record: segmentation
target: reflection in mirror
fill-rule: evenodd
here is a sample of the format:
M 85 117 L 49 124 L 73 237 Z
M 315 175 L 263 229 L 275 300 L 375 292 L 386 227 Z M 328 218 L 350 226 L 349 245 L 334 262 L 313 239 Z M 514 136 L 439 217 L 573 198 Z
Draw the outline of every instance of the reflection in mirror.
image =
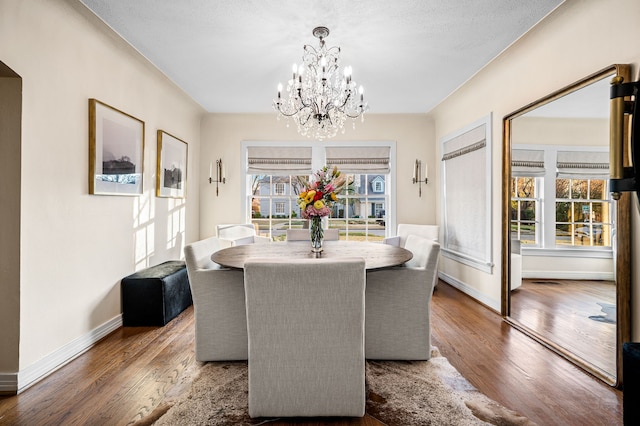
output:
M 617 214 L 621 204 L 612 200 L 608 190 L 609 162 L 609 96 L 610 80 L 618 71 L 616 67 L 611 67 L 505 117 L 505 170 L 510 171 L 503 182 L 504 222 L 503 227 L 505 252 L 511 254 L 502 261 L 507 267 L 503 281 L 503 312 L 510 323 L 611 384 L 615 384 L 618 375 L 619 321 L 628 322 L 628 318 L 621 318 L 617 308 L 619 280 L 617 273 L 619 263 L 617 248 L 620 238 L 628 239 L 628 234 L 618 232 L 628 227 L 628 217 Z

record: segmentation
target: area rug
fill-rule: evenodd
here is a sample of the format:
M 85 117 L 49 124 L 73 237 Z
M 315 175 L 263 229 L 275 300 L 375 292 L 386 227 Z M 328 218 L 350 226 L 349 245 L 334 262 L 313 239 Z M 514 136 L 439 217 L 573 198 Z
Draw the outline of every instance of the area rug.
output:
M 367 395 L 366 412 L 371 416 L 390 426 L 401 425 L 497 425 L 501 426 L 516 425 L 535 425 L 528 419 L 490 399 L 478 391 L 434 348 L 430 361 L 368 361 L 366 367 L 366 377 Z M 137 425 L 150 424 L 159 426 L 202 425 L 263 425 L 280 419 L 251 419 L 248 415 L 247 362 L 216 362 L 203 365 L 200 374 L 194 381 L 188 393 L 174 402 L 170 408 L 168 403 L 160 407 Z
M 616 309 L 616 305 L 602 302 L 597 302 L 597 304 L 601 306 L 601 310 L 603 313 L 603 315 L 599 315 L 589 316 L 589 318 L 595 321 L 612 324 L 616 324 L 616 318 L 617 314 Z

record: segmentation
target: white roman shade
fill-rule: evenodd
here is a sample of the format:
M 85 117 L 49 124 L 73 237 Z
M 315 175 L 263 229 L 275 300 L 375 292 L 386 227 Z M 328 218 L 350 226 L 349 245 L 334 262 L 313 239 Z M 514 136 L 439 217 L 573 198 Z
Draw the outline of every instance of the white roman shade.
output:
M 247 162 L 247 174 L 253 174 L 264 175 L 268 174 L 277 175 L 309 175 L 312 171 L 312 147 L 269 147 L 249 146 L 247 150 L 248 157 Z
M 545 175 L 544 156 L 544 150 L 514 149 L 512 151 L 512 176 L 527 177 L 540 177 Z
M 442 206 L 442 216 L 444 220 L 442 255 L 489 273 L 492 273 L 491 190 L 491 115 L 487 116 L 450 136 L 443 138 L 441 142 L 443 183 L 441 184 Z
M 557 156 L 557 178 L 588 179 L 609 179 L 609 152 L 571 151 L 558 151 Z
M 326 165 L 331 168 L 335 166 L 342 172 L 348 173 L 371 174 L 388 174 L 390 171 L 390 149 L 388 146 L 382 147 L 339 147 L 326 147 Z

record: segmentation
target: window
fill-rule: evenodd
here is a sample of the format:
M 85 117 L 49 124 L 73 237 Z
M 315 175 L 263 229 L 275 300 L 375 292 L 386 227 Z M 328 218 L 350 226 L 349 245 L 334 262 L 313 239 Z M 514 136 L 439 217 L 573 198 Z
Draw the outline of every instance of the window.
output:
M 284 214 L 285 212 L 285 207 L 286 203 L 284 202 L 275 202 L 275 213 L 278 214 Z
M 608 152 L 599 149 L 587 147 L 528 146 L 522 145 L 512 150 L 511 208 L 511 227 L 512 237 L 520 240 L 524 247 L 535 247 L 543 249 L 573 248 L 610 249 L 614 226 L 608 189 Z
M 373 193 L 368 189 L 372 186 L 365 184 L 375 179 L 384 181 L 386 175 L 350 174 L 347 181 L 353 183 L 348 190 L 344 191 L 339 197 L 343 202 L 335 207 L 329 222 L 347 235 L 349 240 L 366 241 L 381 241 L 386 235 L 386 221 L 376 220 L 381 218 L 380 214 L 384 211 L 387 198 L 382 194 Z
M 511 180 L 511 232 L 512 238 L 520 240 L 521 244 L 537 245 L 539 240 L 538 232 L 539 226 L 539 212 L 540 200 L 537 196 L 537 179 L 533 177 L 513 177 Z
M 382 179 L 378 178 L 376 178 L 373 182 L 372 184 L 373 188 L 373 192 L 378 193 L 384 192 L 384 182 Z
M 442 242 L 441 251 L 444 256 L 487 273 L 492 273 L 493 269 L 492 215 L 491 166 L 492 149 L 491 147 L 492 117 L 491 113 L 486 116 L 445 137 L 440 139 L 442 176 L 440 183 L 441 198 Z
M 555 240 L 556 245 L 587 246 L 611 246 L 610 202 L 607 198 L 607 181 L 598 179 L 556 179 L 556 216 L 555 221 L 556 225 Z
M 308 179 L 311 174 L 325 165 L 330 167 L 337 166 L 347 179 L 348 186 L 338 197 L 341 202 L 334 205 L 332 213 L 327 221 L 329 228 L 340 229 L 340 239 L 351 240 L 380 241 L 387 236 L 392 218 L 394 195 L 385 191 L 391 178 L 391 164 L 395 154 L 394 143 L 344 143 L 336 144 L 315 142 L 311 144 L 275 144 L 269 147 L 264 143 L 244 142 L 242 147 L 247 159 L 245 172 L 246 180 L 246 209 L 247 221 L 257 225 L 261 235 L 269 236 L 276 240 L 285 240 L 287 228 L 308 228 L 308 221 L 303 219 L 297 201 L 298 195 L 304 188 L 301 180 Z

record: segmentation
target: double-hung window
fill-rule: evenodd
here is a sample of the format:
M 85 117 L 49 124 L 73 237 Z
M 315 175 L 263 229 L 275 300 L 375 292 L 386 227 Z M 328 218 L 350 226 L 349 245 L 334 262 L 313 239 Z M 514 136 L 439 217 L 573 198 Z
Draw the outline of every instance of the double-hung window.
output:
M 534 146 L 516 146 L 512 151 L 511 206 L 511 227 L 512 237 L 520 240 L 524 247 L 537 247 L 543 249 L 574 248 L 611 249 L 611 237 L 615 229 L 608 189 L 608 151 L 601 149 L 586 147 L 564 147 L 538 145 Z
M 303 219 L 297 202 L 298 196 L 304 189 L 303 182 L 308 180 L 312 174 L 324 166 L 337 167 L 346 178 L 348 184 L 338 197 L 339 202 L 334 205 L 330 217 L 325 220 L 325 227 L 339 229 L 340 239 L 351 240 L 380 241 L 389 234 L 395 210 L 395 194 L 390 192 L 395 151 L 395 144 L 391 142 L 369 142 L 336 143 L 322 142 L 288 144 L 284 143 L 245 142 L 242 147 L 245 160 L 244 172 L 246 181 L 244 202 L 246 222 L 256 224 L 261 235 L 269 236 L 276 240 L 285 240 L 286 229 L 308 228 L 308 221 Z
M 511 237 L 520 240 L 521 244 L 527 244 L 533 246 L 537 246 L 540 239 L 539 235 L 540 223 L 540 212 L 539 208 L 541 201 L 538 195 L 538 185 L 539 179 L 534 177 L 520 176 L 514 176 L 511 180 Z

